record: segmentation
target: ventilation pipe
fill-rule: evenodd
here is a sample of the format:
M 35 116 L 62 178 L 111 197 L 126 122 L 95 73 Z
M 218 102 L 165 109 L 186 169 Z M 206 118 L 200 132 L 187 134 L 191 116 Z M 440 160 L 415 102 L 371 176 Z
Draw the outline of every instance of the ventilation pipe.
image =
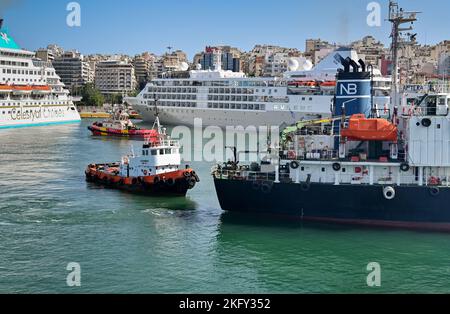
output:
M 359 66 L 354 60 L 350 59 L 349 63 L 350 65 L 353 69 L 353 73 L 355 73 L 359 72 Z

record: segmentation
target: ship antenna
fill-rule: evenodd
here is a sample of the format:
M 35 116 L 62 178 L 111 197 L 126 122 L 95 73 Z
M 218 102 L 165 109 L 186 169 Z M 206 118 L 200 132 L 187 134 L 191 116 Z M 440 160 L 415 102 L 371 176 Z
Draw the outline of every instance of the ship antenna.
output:
M 392 35 L 391 33 L 392 41 L 391 47 L 393 68 L 392 73 L 392 81 L 393 79 L 392 89 L 393 105 L 397 107 L 400 88 L 400 83 L 398 70 L 399 68 L 398 59 L 399 50 L 406 46 L 415 44 L 416 40 L 415 34 L 406 33 L 409 38 L 404 38 L 405 32 L 413 30 L 413 25 L 417 20 L 417 14 L 422 12 L 407 12 L 400 8 L 396 1 L 390 0 L 389 5 L 389 21 L 392 25 Z M 401 28 L 401 26 L 406 23 L 410 23 L 411 26 L 407 28 Z

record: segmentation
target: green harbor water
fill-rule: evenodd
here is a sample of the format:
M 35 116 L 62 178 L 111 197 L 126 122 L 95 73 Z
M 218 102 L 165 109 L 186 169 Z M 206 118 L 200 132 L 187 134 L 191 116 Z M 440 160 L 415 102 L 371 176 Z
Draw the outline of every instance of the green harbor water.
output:
M 86 128 L 89 120 L 80 124 L 6 130 L 0 131 L 0 293 L 275 293 L 450 293 L 450 234 L 431 233 L 306 224 L 299 222 L 244 216 L 222 212 L 217 200 L 210 172 L 212 163 L 190 163 L 200 175 L 201 181 L 186 199 L 152 198 L 132 195 L 91 185 L 84 181 L 84 170 L 87 164 L 94 162 L 116 161 L 129 151 L 131 141 L 91 137 Z M 81 287 L 67 287 L 67 264 L 75 261 L 81 265 Z M 369 288 L 366 279 L 369 273 L 366 265 L 375 261 L 381 265 L 381 287 Z

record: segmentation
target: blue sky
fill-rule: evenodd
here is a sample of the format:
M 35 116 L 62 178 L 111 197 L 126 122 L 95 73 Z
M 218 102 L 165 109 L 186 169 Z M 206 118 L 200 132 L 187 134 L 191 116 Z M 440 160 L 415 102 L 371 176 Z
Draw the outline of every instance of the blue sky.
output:
M 207 45 L 227 44 L 249 50 L 256 44 L 273 44 L 304 49 L 306 38 L 321 38 L 332 42 L 347 43 L 367 35 L 372 35 L 388 44 L 390 28 L 384 20 L 387 15 L 387 0 L 381 0 L 383 21 L 382 27 L 368 27 L 366 23 L 367 12 L 366 7 L 370 0 L 214 0 L 77 0 L 81 7 L 81 28 L 69 28 L 66 23 L 68 0 L 0 0 L 0 15 L 6 19 L 6 24 L 18 44 L 27 49 L 34 50 L 54 42 L 66 49 L 79 49 L 83 54 L 96 53 L 122 53 L 133 54 L 149 51 L 159 54 L 165 52 L 168 45 L 186 51 L 190 58 Z M 450 37 L 450 2 L 439 0 L 400 0 L 400 5 L 424 12 L 416 26 L 420 43 L 434 44 Z

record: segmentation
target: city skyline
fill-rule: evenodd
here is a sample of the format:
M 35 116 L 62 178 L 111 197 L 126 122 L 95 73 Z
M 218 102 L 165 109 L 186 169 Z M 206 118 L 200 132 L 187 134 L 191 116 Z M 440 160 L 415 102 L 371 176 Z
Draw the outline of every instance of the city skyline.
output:
M 80 0 L 81 12 L 81 27 L 69 27 L 66 23 L 68 1 L 62 0 L 54 1 L 42 0 L 37 7 L 31 0 L 5 1 L 0 7 L 0 15 L 6 19 L 6 25 L 20 46 L 29 50 L 35 50 L 53 43 L 60 45 L 67 50 L 76 49 L 85 54 L 105 53 L 134 55 L 147 51 L 162 54 L 167 51 L 168 46 L 185 51 L 190 59 L 207 45 L 229 45 L 248 51 L 257 44 L 270 44 L 306 50 L 304 45 L 306 38 L 320 38 L 327 41 L 348 44 L 369 34 L 388 46 L 390 29 L 389 23 L 383 20 L 387 17 L 387 0 L 380 1 L 382 21 L 381 27 L 369 27 L 366 22 L 368 1 L 355 2 L 350 0 L 342 0 L 339 7 L 327 0 L 304 3 L 300 1 L 286 0 L 275 3 L 266 1 L 246 0 L 246 5 L 242 7 L 242 1 L 234 0 L 227 1 L 225 6 L 215 2 L 203 0 L 175 1 L 176 5 L 171 6 L 169 16 L 167 4 L 159 0 L 148 2 L 136 0 L 129 1 L 125 7 L 117 5 L 117 1 L 98 0 L 94 1 Z M 400 1 L 400 6 L 404 5 L 423 12 L 415 28 L 419 44 L 436 44 L 450 37 L 450 23 L 445 15 L 450 4 L 435 0 L 429 1 L 425 4 L 418 0 Z M 429 31 L 436 28 L 436 32 Z

